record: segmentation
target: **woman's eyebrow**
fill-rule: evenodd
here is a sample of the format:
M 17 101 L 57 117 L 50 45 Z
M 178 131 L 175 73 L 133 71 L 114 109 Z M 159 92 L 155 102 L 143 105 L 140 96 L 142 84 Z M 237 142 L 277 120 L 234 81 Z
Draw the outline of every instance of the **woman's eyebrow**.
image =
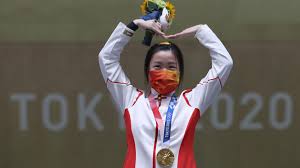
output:
M 177 65 L 177 62 L 168 62 L 169 65 L 174 65 L 172 64 Z

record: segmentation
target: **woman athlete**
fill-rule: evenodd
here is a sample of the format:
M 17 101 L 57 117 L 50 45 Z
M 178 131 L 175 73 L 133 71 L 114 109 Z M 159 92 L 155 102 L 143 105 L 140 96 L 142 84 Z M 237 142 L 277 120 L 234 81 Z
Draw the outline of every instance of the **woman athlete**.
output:
M 153 20 L 145 21 L 141 19 L 136 19 L 127 25 L 119 23 L 106 43 L 99 54 L 99 62 L 101 71 L 111 95 L 121 111 L 124 117 L 126 128 L 127 152 L 123 168 L 195 168 L 196 166 L 193 149 L 193 142 L 196 124 L 200 117 L 213 101 L 220 91 L 228 77 L 233 64 L 232 58 L 218 38 L 207 25 L 197 25 L 186 29 L 174 35 L 167 35 L 161 31 L 161 24 Z M 120 62 L 120 55 L 126 45 L 130 40 L 138 28 L 148 29 L 152 30 L 157 34 L 166 39 L 174 39 L 184 37 L 196 37 L 200 43 L 209 50 L 212 62 L 212 66 L 205 77 L 192 89 L 184 90 L 180 95 L 176 95 L 176 90 L 182 79 L 184 72 L 183 57 L 179 48 L 174 44 L 170 42 L 163 42 L 152 46 L 147 52 L 144 65 L 145 76 L 149 84 L 149 91 L 145 92 L 134 87 L 122 69 Z

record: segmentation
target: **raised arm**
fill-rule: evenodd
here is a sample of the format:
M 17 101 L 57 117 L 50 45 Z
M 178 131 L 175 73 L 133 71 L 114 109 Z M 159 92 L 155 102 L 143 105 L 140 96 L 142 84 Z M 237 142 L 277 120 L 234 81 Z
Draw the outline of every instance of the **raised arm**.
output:
M 167 36 L 167 38 L 175 38 L 194 35 L 198 39 L 200 43 L 208 49 L 211 57 L 212 62 L 211 63 L 212 65 L 206 76 L 199 82 L 195 88 L 185 94 L 186 98 L 188 99 L 191 106 L 199 108 L 202 114 L 203 114 L 216 97 L 220 92 L 226 81 L 228 77 L 233 64 L 232 58 L 222 43 L 209 27 L 206 25 L 197 25 L 184 30 L 182 32 L 172 35 Z
M 222 43 L 209 27 L 206 25 L 202 25 L 197 31 L 195 35 L 199 42 L 208 49 L 211 57 L 211 64 L 212 64 L 211 68 L 206 75 L 189 94 L 187 94 L 190 100 L 191 105 L 199 108 L 202 114 L 205 112 L 208 107 L 212 104 L 214 100 L 220 92 L 226 81 L 230 73 L 231 69 L 233 65 L 233 61 L 230 55 Z
M 134 31 L 140 27 L 144 29 L 150 29 L 160 35 L 164 35 L 164 33 L 160 31 L 161 25 L 153 20 L 145 21 L 141 19 L 137 19 L 132 22 L 126 26 L 125 24 L 119 23 L 102 49 L 99 54 L 99 63 L 102 74 L 105 81 L 108 89 L 120 111 L 124 112 L 124 108 L 125 109 L 133 104 L 136 99 L 141 93 L 135 87 L 131 85 L 130 81 L 124 72 L 120 64 L 120 57 L 121 53 L 126 45 L 134 34 Z
M 124 112 L 124 109 L 128 107 L 133 102 L 135 97 L 137 97 L 138 93 L 137 89 L 131 85 L 130 81 L 127 77 L 122 68 L 120 64 L 120 55 L 126 45 L 134 34 L 134 31 L 130 29 L 123 23 L 119 23 L 104 46 L 101 50 L 98 56 L 100 68 L 105 82 L 110 93 L 120 111 Z

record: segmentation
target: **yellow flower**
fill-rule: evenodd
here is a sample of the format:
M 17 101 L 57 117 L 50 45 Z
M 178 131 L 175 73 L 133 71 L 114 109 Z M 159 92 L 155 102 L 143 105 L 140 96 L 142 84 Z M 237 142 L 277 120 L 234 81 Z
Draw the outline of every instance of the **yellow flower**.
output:
M 144 0 L 144 1 L 140 7 L 143 15 L 146 15 L 147 8 L 148 0 Z
M 167 3 L 166 1 L 166 7 L 169 12 L 169 16 L 168 20 L 171 21 L 175 18 L 175 13 L 176 9 L 175 11 L 175 6 L 168 1 Z
M 169 17 L 166 19 L 170 22 L 172 22 L 172 21 L 175 17 L 175 6 L 170 2 L 169 1 L 164 4 L 164 0 L 163 2 L 162 0 L 163 4 L 162 2 L 160 5 L 164 5 L 163 6 L 159 6 L 163 8 L 165 6 L 166 8 L 169 12 Z M 142 4 L 140 6 L 141 11 L 143 15 L 146 15 L 147 13 L 147 9 L 149 0 L 144 0 Z M 155 1 L 157 0 L 151 0 L 149 1 L 154 2 L 159 3 Z

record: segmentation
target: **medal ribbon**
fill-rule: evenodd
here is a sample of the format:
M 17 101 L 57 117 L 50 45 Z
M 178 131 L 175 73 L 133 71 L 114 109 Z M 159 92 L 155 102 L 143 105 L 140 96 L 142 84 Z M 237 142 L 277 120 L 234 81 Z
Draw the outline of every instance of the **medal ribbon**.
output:
M 157 106 L 156 103 L 154 96 L 150 94 L 149 97 L 150 106 L 151 106 L 156 122 L 158 126 L 158 129 L 160 133 L 160 136 L 162 139 L 163 144 L 169 144 L 170 140 L 171 132 L 171 124 L 172 120 L 173 112 L 177 103 L 177 99 L 175 95 L 176 94 L 173 94 L 169 103 L 167 112 L 166 117 L 164 130 L 162 130 L 163 126 L 163 121 Z

